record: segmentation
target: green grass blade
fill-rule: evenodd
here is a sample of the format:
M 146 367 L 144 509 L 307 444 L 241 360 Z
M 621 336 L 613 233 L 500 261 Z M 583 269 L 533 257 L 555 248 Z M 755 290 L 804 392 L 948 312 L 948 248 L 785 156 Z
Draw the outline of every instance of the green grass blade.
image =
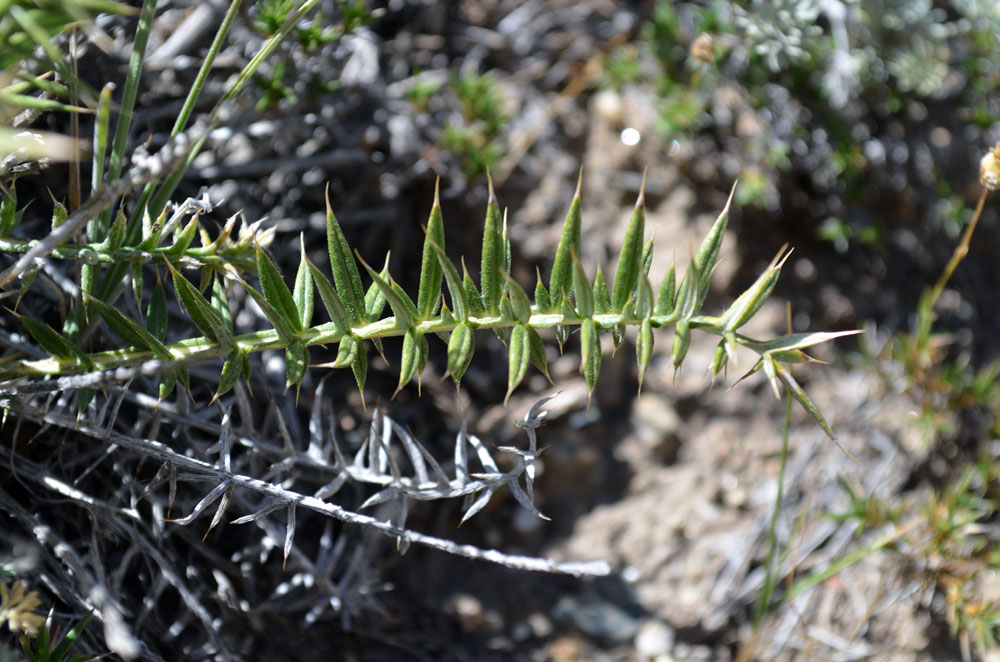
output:
M 122 99 L 118 106 L 119 115 L 111 150 L 108 167 L 108 181 L 115 181 L 121 176 L 132 117 L 143 67 L 146 48 L 156 9 L 157 0 L 144 0 L 140 13 L 132 50 L 129 60 L 127 74 Z M 110 219 L 110 210 L 101 214 L 96 225 L 96 238 L 103 241 Z

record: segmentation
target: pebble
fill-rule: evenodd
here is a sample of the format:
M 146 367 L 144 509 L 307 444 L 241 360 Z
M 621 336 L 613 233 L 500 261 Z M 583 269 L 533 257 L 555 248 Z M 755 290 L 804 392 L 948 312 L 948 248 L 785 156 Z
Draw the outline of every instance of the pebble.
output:
M 640 661 L 660 662 L 668 657 L 674 644 L 675 634 L 672 628 L 661 621 L 655 620 L 647 620 L 640 626 L 635 639 L 635 648 Z

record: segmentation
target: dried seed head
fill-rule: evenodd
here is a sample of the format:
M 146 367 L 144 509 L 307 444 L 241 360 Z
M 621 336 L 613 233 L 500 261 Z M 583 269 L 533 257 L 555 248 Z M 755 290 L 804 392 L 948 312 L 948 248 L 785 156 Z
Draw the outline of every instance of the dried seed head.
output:
M 982 158 L 980 164 L 980 181 L 983 186 L 990 191 L 994 191 L 1000 188 L 1000 142 L 996 147 L 985 154 Z
M 692 42 L 689 52 L 690 57 L 706 63 L 712 63 L 715 61 L 714 44 L 714 39 L 709 33 L 702 33 Z

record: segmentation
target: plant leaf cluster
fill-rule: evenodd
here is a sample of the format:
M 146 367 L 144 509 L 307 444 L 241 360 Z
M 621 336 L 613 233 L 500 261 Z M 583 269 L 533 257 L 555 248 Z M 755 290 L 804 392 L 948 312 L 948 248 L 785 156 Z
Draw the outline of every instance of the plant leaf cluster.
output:
M 541 330 L 553 329 L 561 346 L 575 330 L 579 332 L 580 369 L 591 392 L 601 371 L 601 336 L 610 335 L 616 349 L 624 340 L 627 327 L 637 327 L 636 354 L 641 382 L 653 360 L 654 329 L 673 326 L 672 363 L 675 370 L 683 366 L 694 331 L 721 336 L 711 367 L 713 378 L 737 361 L 738 347 L 750 348 L 759 357 L 747 375 L 762 369 L 777 396 L 779 382 L 832 438 L 833 434 L 820 412 L 792 375 L 790 366 L 810 360 L 802 350 L 845 333 L 802 333 L 761 341 L 739 333 L 772 292 L 787 254 L 783 249 L 757 280 L 718 317 L 701 314 L 728 222 L 732 195 L 678 280 L 674 266 L 656 288 L 648 277 L 654 246 L 645 236 L 645 200 L 640 192 L 628 224 L 613 277 L 609 281 L 600 269 L 592 279 L 579 260 L 581 224 L 580 184 L 570 204 L 548 282 L 539 277 L 531 295 L 510 276 L 510 238 L 491 182 L 483 229 L 478 283 L 461 260 L 461 271 L 446 253 L 444 223 L 437 194 L 427 221 L 417 296 L 413 299 L 389 272 L 389 255 L 378 272 L 351 249 L 327 198 L 326 229 L 331 277 L 309 260 L 302 247 L 292 288 L 264 247 L 264 234 L 246 228 L 233 250 L 246 251 L 251 240 L 259 290 L 245 280 L 238 263 L 217 252 L 221 240 L 209 241 L 199 224 L 198 210 L 184 223 L 181 209 L 168 219 L 164 211 L 156 222 L 145 221 L 136 253 L 162 255 L 179 305 L 200 334 L 171 343 L 165 342 L 165 292 L 158 281 L 144 321 L 128 317 L 113 306 L 112 290 L 83 282 L 82 287 L 91 316 L 102 319 L 123 344 L 107 352 L 85 353 L 69 333 L 22 315 L 27 332 L 53 357 L 43 360 L 12 361 L 0 368 L 2 378 L 105 371 L 155 360 L 161 362 L 160 398 L 169 394 L 177 380 L 186 383 L 189 362 L 224 356 L 217 398 L 230 390 L 238 380 L 250 378 L 249 354 L 267 349 L 284 349 L 287 385 L 300 386 L 311 363 L 311 347 L 336 345 L 336 359 L 324 367 L 351 368 L 359 389 L 364 389 L 368 368 L 367 340 L 383 355 L 382 338 L 402 336 L 397 391 L 422 376 L 428 359 L 430 336 L 438 336 L 447 346 L 448 373 L 458 385 L 475 353 L 475 330 L 492 329 L 508 346 L 507 399 L 525 377 L 530 365 L 549 376 Z M 240 287 L 261 308 L 272 329 L 237 335 L 227 301 L 231 287 Z M 316 293 L 330 321 L 313 324 Z M 191 256 L 193 238 L 201 232 L 203 263 Z M 132 269 L 136 303 L 141 301 L 142 273 Z M 192 283 L 181 269 L 201 267 L 200 284 Z M 113 245 L 124 232 L 111 230 L 105 244 Z M 219 237 L 229 238 L 232 219 Z M 156 248 L 172 229 L 172 241 Z

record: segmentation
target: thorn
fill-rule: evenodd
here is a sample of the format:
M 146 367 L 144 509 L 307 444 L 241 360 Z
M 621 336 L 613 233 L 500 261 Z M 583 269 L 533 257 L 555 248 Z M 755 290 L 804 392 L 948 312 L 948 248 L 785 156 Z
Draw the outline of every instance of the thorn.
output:
M 325 196 L 327 215 L 332 216 L 333 214 L 329 196 L 330 186 L 329 182 L 327 182 L 325 190 Z
M 722 212 L 724 214 L 728 213 L 732 202 L 734 198 L 735 193 L 738 183 L 738 177 L 734 182 L 730 193 L 726 203 Z
M 582 164 L 579 170 L 577 185 L 574 196 L 575 200 L 581 197 L 582 188 L 583 168 Z
M 648 169 L 648 166 L 644 168 L 640 187 L 640 191 L 635 205 L 636 209 L 643 208 L 645 203 L 644 198 L 645 188 Z
M 497 200 L 494 189 L 494 186 L 491 174 L 489 168 L 487 168 L 488 188 L 488 204 L 496 204 Z
M 439 195 L 440 189 L 440 176 L 438 176 L 435 182 L 434 201 L 432 207 L 435 208 L 440 208 L 440 199 Z

